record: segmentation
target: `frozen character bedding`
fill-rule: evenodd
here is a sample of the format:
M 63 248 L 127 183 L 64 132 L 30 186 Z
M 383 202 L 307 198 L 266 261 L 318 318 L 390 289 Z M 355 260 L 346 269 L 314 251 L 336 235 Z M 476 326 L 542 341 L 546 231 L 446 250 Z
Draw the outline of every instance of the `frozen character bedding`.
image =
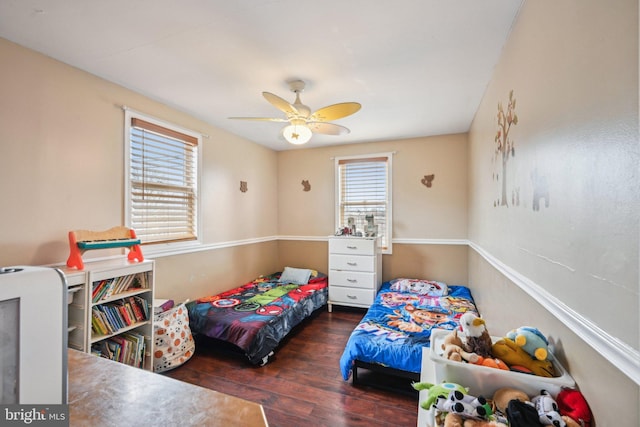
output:
M 328 295 L 327 286 L 328 280 L 326 275 L 312 270 L 286 267 L 284 271 L 260 277 L 244 285 L 217 295 L 209 296 L 187 303 L 190 325 L 193 334 L 200 334 L 230 343 L 240 349 L 251 363 L 257 365 L 264 365 L 282 340 L 293 328 L 319 308 L 327 303 Z
M 351 334 L 340 360 L 341 374 L 347 381 L 353 372 L 354 383 L 357 378 L 357 368 L 375 366 L 386 368 L 392 373 L 399 375 L 410 373 L 416 375 L 405 375 L 409 378 L 418 378 L 421 369 L 422 347 L 429 347 L 431 332 L 434 328 L 453 330 L 459 326 L 459 319 L 465 312 L 472 312 L 479 315 L 469 288 L 463 286 L 447 285 L 441 282 L 415 279 L 395 279 L 382 285 L 373 304 Z

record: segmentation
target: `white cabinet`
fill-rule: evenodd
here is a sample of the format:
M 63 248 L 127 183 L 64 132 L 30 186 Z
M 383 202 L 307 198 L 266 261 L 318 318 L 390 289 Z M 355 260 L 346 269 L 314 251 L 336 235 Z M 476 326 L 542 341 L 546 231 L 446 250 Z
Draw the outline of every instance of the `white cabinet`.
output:
M 148 370 L 152 370 L 154 265 L 154 261 L 131 262 L 125 258 L 85 263 L 84 270 L 62 269 L 68 284 L 70 302 L 68 306 L 69 338 L 69 346 L 77 349 Z
M 329 295 L 328 308 L 331 313 L 333 304 L 338 305 L 367 308 L 371 305 L 382 282 L 382 260 L 379 245 L 379 239 L 362 237 L 329 237 Z

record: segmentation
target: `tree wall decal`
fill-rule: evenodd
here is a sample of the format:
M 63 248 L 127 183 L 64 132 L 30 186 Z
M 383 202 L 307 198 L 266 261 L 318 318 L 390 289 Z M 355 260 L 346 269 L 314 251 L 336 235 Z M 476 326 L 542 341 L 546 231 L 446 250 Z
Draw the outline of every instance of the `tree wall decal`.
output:
M 495 139 L 496 146 L 495 155 L 497 157 L 501 156 L 502 168 L 502 188 L 500 206 L 508 206 L 506 184 L 506 170 L 508 159 L 515 155 L 514 142 L 509 136 L 509 132 L 512 125 L 517 125 L 518 118 L 514 111 L 516 106 L 516 101 L 513 95 L 513 89 L 509 94 L 509 101 L 505 112 L 501 102 L 498 103 L 497 124 L 497 129 Z

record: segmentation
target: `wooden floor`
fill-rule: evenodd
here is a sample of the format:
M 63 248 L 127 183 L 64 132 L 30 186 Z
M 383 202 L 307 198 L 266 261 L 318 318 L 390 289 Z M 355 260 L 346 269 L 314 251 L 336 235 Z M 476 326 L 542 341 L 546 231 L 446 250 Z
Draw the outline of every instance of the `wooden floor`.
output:
M 368 427 L 385 426 L 416 426 L 418 400 L 410 385 L 410 381 L 393 379 L 371 372 L 359 370 L 359 378 L 384 382 L 397 387 L 402 387 L 408 394 L 387 391 L 367 386 L 354 386 L 349 382 L 343 380 L 339 368 L 339 360 L 350 333 L 364 314 L 362 310 L 334 307 L 333 313 L 328 313 L 326 306 L 296 327 L 266 366 L 255 367 L 219 345 L 207 340 L 197 339 L 195 355 L 184 365 L 166 373 L 167 376 L 262 404 L 270 427 L 313 426 L 364 426 Z

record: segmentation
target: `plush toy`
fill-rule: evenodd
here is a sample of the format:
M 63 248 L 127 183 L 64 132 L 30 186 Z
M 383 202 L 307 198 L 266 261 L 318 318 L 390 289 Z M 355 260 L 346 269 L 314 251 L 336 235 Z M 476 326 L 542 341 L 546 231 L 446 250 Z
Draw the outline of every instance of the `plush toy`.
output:
M 458 414 L 451 412 L 450 412 L 445 415 L 443 427 L 464 427 L 464 419 Z
M 464 344 L 462 340 L 458 335 L 458 330 L 453 330 L 444 337 L 442 346 L 443 352 L 443 357 L 449 360 L 460 361 L 464 360 L 471 363 L 476 363 L 478 360 L 478 355 L 474 353 L 469 353 L 464 350 Z
M 470 419 L 466 419 L 468 420 L 464 420 L 464 422 L 463 427 L 508 427 L 507 424 L 497 421 L 478 420 Z
M 443 412 L 452 412 L 457 414 L 464 418 L 484 418 L 492 414 L 492 411 L 490 406 L 485 398 L 481 396 L 475 397 L 461 392 L 457 390 L 452 390 L 446 398 L 440 396 L 436 398 L 435 408 Z
M 522 348 L 533 358 L 540 360 L 546 360 L 548 357 L 548 349 L 549 343 L 547 339 L 537 328 L 526 326 L 521 327 L 510 331 L 506 334 L 506 338 L 513 340 L 516 344 Z
M 522 402 L 526 402 L 531 401 L 529 397 L 526 393 L 521 390 L 514 388 L 508 387 L 504 387 L 499 389 L 494 393 L 493 400 L 495 406 L 501 413 L 506 414 L 508 403 L 512 400 L 518 400 Z
M 485 321 L 471 312 L 467 312 L 460 317 L 460 325 L 462 330 L 465 335 L 465 350 L 471 353 L 475 353 L 483 357 L 491 357 L 491 351 L 492 341 L 486 327 Z
M 565 422 L 567 427 L 584 427 L 587 425 L 582 425 L 575 421 L 571 418 L 565 415 L 561 415 L 561 417 Z
M 541 390 L 540 395 L 533 397 L 531 401 L 534 405 L 538 413 L 539 421 L 544 425 L 551 425 L 555 427 L 566 427 L 566 423 L 561 417 L 558 406 L 556 402 L 547 390 Z
M 460 362 L 465 361 L 471 363 L 477 363 L 480 357 L 474 353 L 470 353 L 466 352 L 463 348 L 454 344 L 449 344 L 443 348 L 443 355 L 446 359 L 455 361 Z
M 451 412 L 446 414 L 444 420 L 443 427 L 508 427 L 507 425 L 501 422 L 495 421 L 480 420 L 470 419 L 465 419 L 458 414 Z
M 434 384 L 425 382 L 412 383 L 413 388 L 419 391 L 424 390 L 428 390 L 427 399 L 420 404 L 423 409 L 428 410 L 434 405 L 439 397 L 446 399 L 451 391 L 458 391 L 464 394 L 468 394 L 468 389 L 456 383 L 448 383 L 446 382 L 438 384 Z
M 499 359 L 500 358 L 478 356 L 475 364 L 478 365 L 498 369 L 506 370 L 510 370 L 506 363 Z
M 511 370 L 527 372 L 544 377 L 555 377 L 555 371 L 551 360 L 538 360 L 531 358 L 529 354 L 521 347 L 517 345 L 514 341 L 508 338 L 502 338 L 492 345 L 492 352 L 493 356 L 499 358 L 509 366 Z
M 590 427 L 593 418 L 589 406 L 581 392 L 575 389 L 563 388 L 558 394 L 556 400 L 560 413 L 569 427 L 571 424 L 564 417 L 571 419 L 575 423 L 582 425 L 584 427 Z

